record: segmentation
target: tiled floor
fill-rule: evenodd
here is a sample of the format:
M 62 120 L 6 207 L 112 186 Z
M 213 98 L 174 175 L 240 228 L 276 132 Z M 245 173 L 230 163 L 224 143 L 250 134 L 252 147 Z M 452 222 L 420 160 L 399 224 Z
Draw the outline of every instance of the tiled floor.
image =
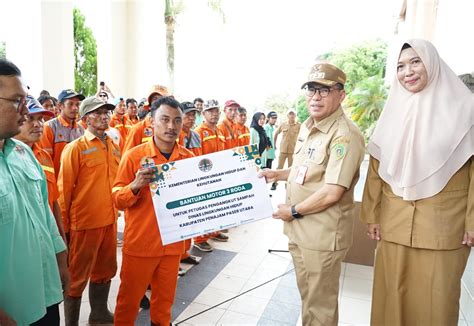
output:
M 269 253 L 267 249 L 287 249 L 287 239 L 282 233 L 282 221 L 267 219 L 229 230 L 230 241 L 226 243 L 213 243 L 216 249 L 213 253 L 193 252 L 201 257 L 201 264 L 194 267 L 186 266 L 188 273 L 179 280 L 175 304 L 173 310 L 173 325 L 301 325 L 301 304 L 289 253 L 280 252 Z M 373 272 L 372 267 L 343 263 L 340 281 L 339 310 L 339 325 L 369 325 L 372 281 Z M 474 326 L 474 254 L 473 252 L 464 276 L 459 325 Z M 119 283 L 118 273 L 113 280 L 109 301 L 110 308 L 114 309 Z M 89 311 L 88 296 L 85 290 L 80 320 L 82 326 L 86 324 Z M 271 192 L 274 206 L 284 201 L 284 187 L 281 183 L 276 192 Z M 149 311 L 141 311 L 135 325 L 149 325 Z M 285 273 L 287 274 L 241 296 L 236 296 Z M 237 297 L 193 318 L 192 316 L 233 297 Z M 119 267 L 121 263 L 121 248 L 118 252 Z M 124 221 L 120 221 L 121 229 Z

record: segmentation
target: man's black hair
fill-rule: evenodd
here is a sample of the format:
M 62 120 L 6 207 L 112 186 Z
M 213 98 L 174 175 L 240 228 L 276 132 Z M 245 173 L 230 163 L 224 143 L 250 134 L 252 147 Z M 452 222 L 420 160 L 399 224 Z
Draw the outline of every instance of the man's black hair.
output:
M 126 99 L 126 104 L 127 108 L 129 103 L 133 103 L 137 104 L 137 101 L 133 98 L 130 98 Z
M 198 102 L 204 103 L 204 100 L 202 98 L 198 97 L 194 99 L 193 103 L 194 105 L 197 101 Z
M 168 96 L 164 96 L 166 97 L 161 97 L 154 101 L 151 105 L 151 113 L 152 117 L 154 117 L 156 110 L 162 105 L 167 105 L 174 108 L 179 110 L 182 114 L 182 110 L 180 104 L 177 100 L 172 97 Z
M 0 59 L 0 76 L 21 76 L 21 72 L 19 68 L 14 64 L 10 61 L 5 59 Z
M 243 113 L 247 114 L 247 110 L 243 107 L 238 107 L 240 108 L 237 108 L 238 113 L 241 114 L 245 114 Z

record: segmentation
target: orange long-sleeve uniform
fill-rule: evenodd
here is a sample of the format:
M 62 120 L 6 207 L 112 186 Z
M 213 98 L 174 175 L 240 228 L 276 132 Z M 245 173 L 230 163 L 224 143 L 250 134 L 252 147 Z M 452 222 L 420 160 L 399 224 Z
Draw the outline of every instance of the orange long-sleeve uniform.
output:
M 163 245 L 149 187 L 144 187 L 135 195 L 129 186 L 135 178 L 137 172 L 142 168 L 141 161 L 145 158 L 152 159 L 156 165 L 188 158 L 195 155 L 177 143 L 174 148 L 169 159 L 165 159 L 152 140 L 126 151 L 120 164 L 113 190 L 113 199 L 117 208 L 125 211 L 125 224 L 121 280 L 115 313 L 115 325 L 134 325 L 140 301 L 150 283 L 152 287 L 152 293 L 150 314 L 152 322 L 159 325 L 169 325 L 171 317 L 171 308 L 174 301 L 180 257 L 185 252 L 184 240 L 168 245 Z
M 126 141 L 128 135 L 133 125 L 132 123 L 126 114 L 122 115 L 118 115 L 115 111 L 109 121 L 109 126 L 114 128 L 118 130 L 120 132 L 121 138 L 122 139 Z
M 39 144 L 40 147 L 50 154 L 51 158 L 53 159 L 55 175 L 57 179 L 60 168 L 61 155 L 64 148 L 67 144 L 80 137 L 84 134 L 84 129 L 79 125 L 76 122 L 70 123 L 64 119 L 60 114 L 58 117 L 47 121 L 44 125 L 43 134 Z
M 48 197 L 48 202 L 51 209 L 53 212 L 53 205 L 54 201 L 58 200 L 59 196 L 59 192 L 58 190 L 53 161 L 49 153 L 42 149 L 39 145 L 35 143 L 32 147 L 32 152 L 33 150 L 34 155 L 39 162 L 42 168 L 45 173 L 47 181 Z
M 71 297 L 81 297 L 89 279 L 94 283 L 107 283 L 113 278 L 117 270 L 116 255 L 116 221 L 118 213 L 113 203 L 112 194 L 112 189 L 120 160 L 120 151 L 118 146 L 108 137 L 103 141 L 86 129 L 84 136 L 69 144 L 65 148 L 62 156 L 58 182 L 58 186 L 60 194 L 59 201 L 62 213 L 65 231 L 70 233 L 69 252 L 69 270 L 71 278 L 70 288 L 66 294 Z
M 120 160 L 120 149 L 108 136 L 105 143 L 87 130 L 84 135 L 67 146 L 64 150 L 58 181 L 60 195 L 59 200 L 66 232 L 70 229 L 78 231 L 97 228 L 116 223 L 117 211 L 113 204 L 111 192 Z
M 236 123 L 230 120 L 225 117 L 223 121 L 216 126 L 225 138 L 225 149 L 228 149 L 233 148 L 238 146 L 238 139 L 237 134 Z
M 199 134 L 201 138 L 202 154 L 207 154 L 225 150 L 225 138 L 218 128 L 214 130 L 210 128 L 204 123 L 203 123 L 194 130 Z M 211 234 L 200 236 L 196 237 L 193 239 L 195 243 L 199 243 L 206 242 L 211 237 L 215 235 L 215 233 Z
M 132 125 L 134 125 L 140 122 L 140 121 L 137 116 L 133 117 L 132 117 L 128 114 L 126 114 L 127 119 L 128 118 Z
M 250 143 L 250 131 L 248 127 L 247 126 L 236 123 L 236 127 L 238 142 L 238 146 L 242 146 L 249 145 Z
M 200 135 L 196 132 L 192 130 L 186 131 L 182 129 L 179 136 L 178 140 L 178 144 L 184 147 L 192 152 L 196 156 L 202 155 L 202 152 Z M 192 242 L 191 239 L 185 240 L 185 252 L 180 259 L 182 260 L 190 256 L 189 250 L 191 249 Z
M 225 149 L 225 136 L 217 128 L 214 130 L 206 126 L 204 122 L 194 130 L 200 135 L 201 141 L 202 154 L 207 154 L 216 152 L 221 151 Z
M 195 156 L 199 156 L 202 155 L 201 140 L 199 134 L 192 130 L 190 130 L 187 132 L 182 129 L 179 136 L 178 140 L 178 144 L 184 147 L 192 152 Z
M 124 153 L 130 149 L 135 147 L 143 143 L 147 142 L 151 140 L 153 136 L 153 129 L 151 123 L 151 117 L 147 116 L 146 118 L 135 125 L 131 128 L 122 151 Z

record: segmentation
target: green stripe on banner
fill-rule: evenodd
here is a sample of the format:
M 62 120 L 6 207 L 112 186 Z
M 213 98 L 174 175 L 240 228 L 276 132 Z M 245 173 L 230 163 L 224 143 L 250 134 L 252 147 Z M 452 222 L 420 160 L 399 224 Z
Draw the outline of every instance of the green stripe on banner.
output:
M 170 202 L 166 204 L 166 209 L 172 209 L 181 207 L 189 205 L 196 203 L 205 201 L 230 195 L 245 191 L 252 189 L 252 184 L 248 183 L 244 184 L 227 188 L 211 192 L 182 199 Z

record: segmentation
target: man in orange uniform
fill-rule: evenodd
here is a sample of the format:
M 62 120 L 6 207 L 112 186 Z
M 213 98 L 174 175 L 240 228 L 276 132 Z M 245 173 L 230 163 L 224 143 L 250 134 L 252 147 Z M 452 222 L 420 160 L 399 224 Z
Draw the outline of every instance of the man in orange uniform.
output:
M 225 104 L 224 110 L 225 116 L 223 121 L 216 126 L 225 137 L 225 149 L 233 148 L 238 146 L 238 139 L 236 126 L 235 122 L 235 118 L 237 111 L 240 106 L 238 103 L 233 100 L 227 100 Z
M 218 101 L 214 100 L 208 100 L 204 106 L 202 113 L 205 121 L 194 130 L 200 135 L 202 147 L 202 153 L 207 154 L 225 150 L 225 138 L 224 136 L 217 127 L 217 124 L 219 119 L 220 113 Z M 228 241 L 228 236 L 219 232 L 214 232 L 214 233 L 196 237 L 194 239 L 194 246 L 201 251 L 208 252 L 212 251 L 213 247 L 207 242 L 211 238 L 217 241 Z
M 66 325 L 77 325 L 80 309 L 82 294 L 90 278 L 89 289 L 89 299 L 91 310 L 89 317 L 89 324 L 99 323 L 113 323 L 113 316 L 107 308 L 107 302 L 110 286 L 110 282 L 117 270 L 116 253 L 116 227 L 117 211 L 114 206 L 112 196 L 112 187 L 117 172 L 120 159 L 120 152 L 119 148 L 106 133 L 109 123 L 110 111 L 114 109 L 113 105 L 105 103 L 95 97 L 89 97 L 81 103 L 79 114 L 81 118 L 86 117 L 87 130 L 83 136 L 65 147 L 62 157 L 58 183 L 60 194 L 59 202 L 61 207 L 66 233 L 69 233 L 69 269 L 71 276 L 71 286 L 65 295 L 64 308 Z
M 31 96 L 26 96 L 28 111 L 27 119 L 20 128 L 20 133 L 14 137 L 14 138 L 23 142 L 32 148 L 34 155 L 39 162 L 46 176 L 48 193 L 48 202 L 57 224 L 59 232 L 65 241 L 65 237 L 60 207 L 57 201 L 59 196 L 54 169 L 54 165 L 51 156 L 38 145 L 38 144 L 43 132 L 44 118 L 45 116 L 54 117 L 54 113 L 43 108 L 41 104 Z
M 126 101 L 126 106 L 127 110 L 126 115 L 132 124 L 133 125 L 137 124 L 139 121 L 139 119 L 137 115 L 138 110 L 137 105 L 137 101 L 133 98 L 128 98 Z
M 120 138 L 123 140 L 122 143 L 125 143 L 130 130 L 133 124 L 125 113 L 125 102 L 123 98 L 118 98 L 115 102 L 115 109 L 113 114 L 110 119 L 109 126 L 117 129 L 120 133 Z
M 183 123 L 181 133 L 180 132 L 178 143 L 192 152 L 197 156 L 202 155 L 201 140 L 200 135 L 196 132 L 191 129 L 194 125 L 196 117 L 198 110 L 193 103 L 189 102 L 181 102 L 181 108 L 183 112 Z
M 250 143 L 250 133 L 249 129 L 245 124 L 247 120 L 247 112 L 245 108 L 243 107 L 239 107 L 235 118 L 236 124 L 235 123 L 237 134 L 238 142 L 238 146 L 242 146 L 249 145 Z
M 67 144 L 80 137 L 84 134 L 84 129 L 77 124 L 77 118 L 80 102 L 86 97 L 70 89 L 62 90 L 58 97 L 58 106 L 61 112 L 58 117 L 48 121 L 45 123 L 43 135 L 40 142 L 40 146 L 50 154 L 53 160 L 56 178 L 58 177 L 61 155 L 64 148 Z
M 191 129 L 194 125 L 196 119 L 196 115 L 199 111 L 192 102 L 181 102 L 181 108 L 183 112 L 183 124 L 181 132 L 179 138 L 178 143 L 182 146 L 193 152 L 196 156 L 202 155 L 201 140 L 200 135 Z M 200 264 L 196 257 L 191 255 L 189 252 L 192 243 L 191 239 L 187 239 L 189 240 L 185 240 L 185 245 L 186 251 L 181 257 L 181 262 L 194 265 Z
M 140 145 L 127 151 L 120 164 L 113 190 L 113 196 L 116 207 L 125 210 L 126 222 L 125 226 L 122 264 L 120 276 L 121 280 L 115 313 L 115 325 L 120 326 L 133 326 L 138 312 L 140 301 L 150 283 L 152 291 L 150 313 L 152 325 L 170 325 L 171 311 L 175 296 L 180 257 L 184 252 L 184 241 L 166 245 L 162 244 L 160 232 L 152 201 L 151 193 L 148 185 L 154 179 L 154 172 L 150 165 L 144 165 L 144 160 L 156 165 L 187 158 L 195 156 L 176 142 L 182 127 L 182 112 L 178 102 L 170 97 L 163 97 L 152 103 L 151 113 L 153 118 L 154 135 L 152 141 Z
M 126 141 L 123 149 L 123 153 L 132 148 L 143 143 L 147 142 L 151 140 L 153 135 L 152 120 L 151 116 L 148 115 L 141 121 L 132 127 Z M 169 96 L 170 94 L 168 90 L 165 86 L 159 85 L 154 85 L 147 99 L 149 104 L 150 105 L 159 98 L 163 96 Z

